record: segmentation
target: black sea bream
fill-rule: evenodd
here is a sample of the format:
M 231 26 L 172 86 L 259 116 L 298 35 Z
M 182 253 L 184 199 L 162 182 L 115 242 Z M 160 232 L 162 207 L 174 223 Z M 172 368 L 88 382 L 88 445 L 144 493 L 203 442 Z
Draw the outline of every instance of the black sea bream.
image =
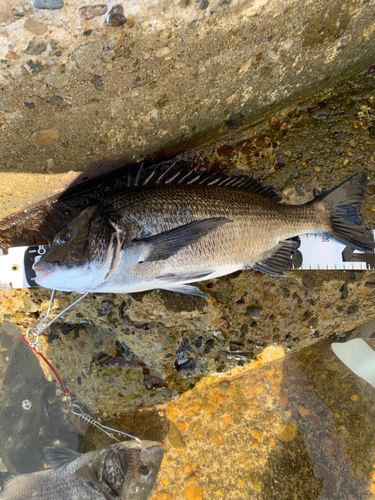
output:
M 106 196 L 87 208 L 55 237 L 52 247 L 34 266 L 37 275 L 36 282 L 43 287 L 64 291 L 125 293 L 156 289 L 162 289 L 199 295 L 204 295 L 189 283 L 215 278 L 244 269 L 252 269 L 275 275 L 280 275 L 291 266 L 291 257 L 298 244 L 290 238 L 310 232 L 320 233 L 361 251 L 374 252 L 374 239 L 360 217 L 359 211 L 366 185 L 366 173 L 358 173 L 327 193 L 303 205 L 288 205 L 279 203 L 278 194 L 249 177 L 229 177 L 214 180 L 210 177 L 191 179 L 189 185 L 176 174 L 168 179 L 168 171 L 152 184 L 145 182 Z

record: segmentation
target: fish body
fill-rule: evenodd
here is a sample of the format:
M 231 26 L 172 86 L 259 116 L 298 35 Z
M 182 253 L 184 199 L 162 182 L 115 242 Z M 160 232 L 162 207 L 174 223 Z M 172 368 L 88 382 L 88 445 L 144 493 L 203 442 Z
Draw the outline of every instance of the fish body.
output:
M 45 448 L 46 460 L 53 466 L 52 468 L 28 474 L 15 475 L 8 473 L 0 473 L 0 500 L 116 500 L 146 500 L 151 492 L 156 480 L 157 475 L 165 450 L 156 442 L 144 442 L 144 446 L 134 440 L 113 445 L 81 455 L 73 451 L 62 448 Z
M 374 248 L 373 236 L 360 218 L 359 211 L 366 184 L 366 174 L 356 174 L 336 188 L 319 198 L 303 205 L 288 205 L 280 203 L 274 191 L 261 185 L 253 179 L 244 177 L 230 178 L 221 186 L 205 184 L 157 184 L 131 187 L 120 193 L 106 196 L 99 203 L 87 208 L 63 230 L 58 233 L 51 248 L 34 266 L 37 275 L 36 282 L 44 287 L 67 291 L 125 293 L 137 292 L 156 288 L 202 295 L 197 288 L 189 286 L 189 283 L 215 278 L 240 270 L 250 268 L 275 275 L 282 275 L 290 266 L 291 257 L 298 244 L 290 238 L 310 232 L 325 234 L 359 250 L 372 252 Z

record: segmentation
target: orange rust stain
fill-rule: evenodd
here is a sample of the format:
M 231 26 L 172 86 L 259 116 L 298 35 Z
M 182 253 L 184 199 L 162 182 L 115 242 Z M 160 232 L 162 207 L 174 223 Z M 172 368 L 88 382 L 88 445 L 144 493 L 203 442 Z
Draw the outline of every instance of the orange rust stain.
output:
M 186 487 L 184 490 L 184 495 L 186 500 L 204 500 L 204 492 L 203 487 L 199 486 L 193 486 L 191 487 Z
M 258 447 L 258 443 L 256 441 L 254 444 L 253 442 L 252 448 L 257 448 Z
M 229 425 L 231 419 L 229 419 L 231 418 L 227 416 L 226 418 L 225 416 L 225 421 L 226 425 Z
M 192 464 L 192 469 L 195 471 L 197 468 L 197 464 L 195 463 Z
M 238 482 L 238 487 L 241 488 L 242 488 L 244 482 L 243 479 L 239 479 Z
M 182 431 L 183 430 L 185 429 L 185 423 L 183 422 L 178 422 L 177 425 L 178 425 L 178 429 Z
M 278 433 L 279 437 L 284 441 L 289 441 L 296 437 L 298 433 L 298 430 L 296 426 L 292 424 L 287 424 L 286 426 L 281 429 Z
M 167 492 L 161 491 L 156 493 L 151 497 L 151 499 L 149 500 L 173 500 L 174 498 L 172 494 Z
M 251 432 L 252 436 L 260 442 L 264 441 L 263 440 L 259 431 L 256 430 Z
M 299 412 L 303 417 L 309 415 L 310 411 L 309 409 L 302 407 L 304 406 L 300 406 L 298 407 L 299 411 Z
M 371 483 L 370 486 L 370 492 L 375 494 L 375 484 L 373 483 Z
M 216 393 L 216 396 L 218 400 L 222 403 L 226 402 L 225 401 L 225 398 L 221 395 L 218 393 Z
M 162 482 L 164 486 L 168 486 L 168 479 L 167 478 L 163 478 Z
M 276 444 L 276 442 L 274 438 L 271 438 L 268 440 L 268 444 L 271 446 L 275 446 Z

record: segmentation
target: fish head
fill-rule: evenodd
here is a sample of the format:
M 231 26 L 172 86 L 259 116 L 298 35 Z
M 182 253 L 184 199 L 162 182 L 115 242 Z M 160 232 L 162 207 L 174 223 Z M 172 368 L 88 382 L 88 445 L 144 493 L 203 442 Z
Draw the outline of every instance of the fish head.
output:
M 111 263 L 116 231 L 107 218 L 95 205 L 84 210 L 55 236 L 51 247 L 38 261 L 34 263 L 33 268 L 36 273 L 36 283 L 47 288 L 66 291 L 91 291 L 97 285 L 101 284 L 110 268 Z
M 149 496 L 155 483 L 165 451 L 161 444 L 157 442 L 144 441 L 144 447 L 137 441 L 128 441 L 113 446 L 108 452 L 103 462 L 102 478 L 119 499 L 128 500 L 146 500 Z

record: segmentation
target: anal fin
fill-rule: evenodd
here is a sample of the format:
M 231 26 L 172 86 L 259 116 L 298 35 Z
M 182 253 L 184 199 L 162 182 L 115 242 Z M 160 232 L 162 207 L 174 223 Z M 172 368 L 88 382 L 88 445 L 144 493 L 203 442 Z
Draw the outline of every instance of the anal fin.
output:
M 293 255 L 295 251 L 299 245 L 298 241 L 292 240 L 284 240 L 279 243 L 275 248 L 271 250 L 270 255 L 266 258 L 262 260 L 251 266 L 255 270 L 260 271 L 264 273 L 276 276 L 283 276 L 285 270 L 291 269 L 291 260 Z
M 162 287 L 161 289 L 174 292 L 191 295 L 202 297 L 204 297 L 205 298 L 209 296 L 205 294 L 197 287 L 189 285 L 172 285 L 172 283 L 169 287 L 168 285 Z

